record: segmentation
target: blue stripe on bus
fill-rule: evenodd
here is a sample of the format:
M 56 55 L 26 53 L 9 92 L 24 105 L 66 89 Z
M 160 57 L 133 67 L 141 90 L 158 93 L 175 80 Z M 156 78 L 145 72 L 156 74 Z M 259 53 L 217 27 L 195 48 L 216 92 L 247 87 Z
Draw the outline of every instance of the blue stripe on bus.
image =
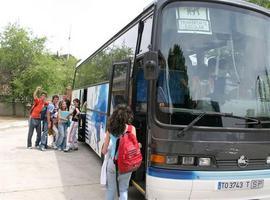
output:
M 149 167 L 147 173 L 151 176 L 162 178 L 173 179 L 194 180 L 226 180 L 233 179 L 231 180 L 240 179 L 255 179 L 270 178 L 270 170 L 259 170 L 239 171 L 190 171 L 172 170 L 164 169 L 153 167 Z

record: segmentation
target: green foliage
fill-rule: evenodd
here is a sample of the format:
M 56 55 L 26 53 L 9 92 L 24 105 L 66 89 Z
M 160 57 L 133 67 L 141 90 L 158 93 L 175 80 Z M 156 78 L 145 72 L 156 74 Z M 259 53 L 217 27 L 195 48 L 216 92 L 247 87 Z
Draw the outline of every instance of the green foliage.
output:
M 180 46 L 178 45 L 174 45 L 173 49 L 170 48 L 169 51 L 168 62 L 168 66 L 169 64 L 170 69 L 176 69 L 184 71 L 186 71 L 185 60 L 185 56 L 184 58 L 183 52 Z
M 3 69 L 9 71 L 11 76 L 15 76 L 28 67 L 32 64 L 36 55 L 40 55 L 44 49 L 44 44 L 47 38 L 40 38 L 34 37 L 26 30 L 22 28 L 16 24 L 11 24 L 6 27 L 4 31 L 0 36 L 1 51 L 0 56 L 1 56 L 0 65 L 0 69 Z
M 270 9 L 270 0 L 249 0 L 249 2 L 254 3 L 256 4 L 264 7 Z
M 0 84 L 9 85 L 9 93 L 8 97 L 13 100 L 24 102 L 28 102 L 32 100 L 32 96 L 33 92 L 37 86 L 42 86 L 42 88 L 50 94 L 55 94 L 63 93 L 66 86 L 71 85 L 77 60 L 71 56 L 67 61 L 67 57 L 59 57 L 51 54 L 46 51 L 45 46 L 46 38 L 42 38 L 34 37 L 31 32 L 15 24 L 8 25 L 0 36 Z
M 112 62 L 116 60 L 120 61 L 127 58 L 130 55 L 132 55 L 132 49 L 131 49 L 124 45 L 120 46 L 115 46 L 109 47 L 103 51 L 99 52 L 94 58 L 89 61 L 88 61 L 81 65 L 77 71 L 76 79 L 75 82 L 75 86 L 76 88 L 80 88 L 89 85 L 106 81 L 110 80 L 109 79 L 109 75 L 112 64 Z

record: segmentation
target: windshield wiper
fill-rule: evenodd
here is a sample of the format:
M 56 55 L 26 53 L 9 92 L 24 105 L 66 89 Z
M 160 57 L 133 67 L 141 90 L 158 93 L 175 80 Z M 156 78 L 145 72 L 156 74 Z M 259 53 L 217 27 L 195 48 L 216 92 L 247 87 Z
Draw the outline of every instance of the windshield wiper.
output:
M 184 136 L 184 132 L 188 131 L 192 126 L 193 128 L 193 124 L 194 126 L 202 117 L 206 115 L 206 112 L 201 113 L 199 116 L 198 116 L 190 123 L 182 130 L 177 134 L 177 137 Z
M 249 120 L 253 122 L 246 122 L 242 124 L 235 124 L 237 125 L 244 125 L 253 124 L 257 125 L 264 124 L 270 124 L 270 121 L 260 121 L 259 119 L 249 118 L 251 117 L 237 116 L 233 115 L 233 113 L 228 113 L 212 112 L 206 111 L 204 112 L 200 112 L 198 116 L 193 120 L 183 129 L 177 134 L 177 137 L 180 137 L 185 135 L 184 133 L 194 126 L 198 121 L 206 115 L 211 116 L 211 115 L 214 116 L 231 117 L 233 118 L 240 119 Z M 194 111 L 190 113 L 196 114 L 199 112 L 194 112 Z
M 262 121 L 259 119 L 252 118 L 248 117 L 240 116 L 232 116 L 232 117 L 241 119 L 245 119 L 250 121 L 252 122 L 237 123 L 234 124 L 237 125 L 257 125 L 266 124 L 270 124 L 270 121 Z
M 266 121 L 257 120 L 255 121 L 251 122 L 239 123 L 234 124 L 236 125 L 259 125 L 266 124 L 270 124 L 270 121 Z
M 211 112 L 201 112 L 203 113 L 199 113 L 201 114 L 199 115 L 193 120 L 182 130 L 177 134 L 177 137 L 184 136 L 184 133 L 194 126 L 200 119 L 206 115 L 220 116 L 227 117 L 236 117 L 232 115 L 234 114 L 232 113 L 227 113 Z

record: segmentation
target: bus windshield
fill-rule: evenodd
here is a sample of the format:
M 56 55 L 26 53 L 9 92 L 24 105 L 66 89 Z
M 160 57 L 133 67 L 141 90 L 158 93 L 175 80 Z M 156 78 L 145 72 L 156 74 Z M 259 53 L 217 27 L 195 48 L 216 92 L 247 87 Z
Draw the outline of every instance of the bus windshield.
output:
M 228 5 L 198 2 L 175 2 L 167 5 L 163 10 L 162 15 L 161 34 L 160 38 L 159 65 L 160 69 L 159 76 L 156 86 L 156 107 L 157 119 L 165 124 L 186 125 L 196 118 L 187 110 L 195 110 L 211 112 L 232 113 L 231 115 L 262 120 L 270 120 L 270 21 L 268 16 L 253 11 Z M 235 118 L 231 119 L 224 119 L 219 116 L 204 117 L 198 125 L 204 126 L 225 127 L 239 127 L 239 124 L 246 124 L 244 123 L 237 123 Z M 244 125 L 240 128 L 245 128 L 250 126 Z M 186 115 L 182 112 L 187 109 Z M 269 124 L 264 126 L 269 127 Z

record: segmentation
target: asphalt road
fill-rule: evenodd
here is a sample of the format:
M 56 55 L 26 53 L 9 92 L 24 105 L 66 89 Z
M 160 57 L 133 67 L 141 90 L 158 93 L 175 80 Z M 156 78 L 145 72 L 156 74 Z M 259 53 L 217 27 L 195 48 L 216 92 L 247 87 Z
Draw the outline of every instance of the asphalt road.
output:
M 27 133 L 28 129 L 25 122 L 21 121 L 17 123 L 16 121 L 8 122 L 4 120 L 0 121 L 0 195 L 0 200 L 58 200 L 101 200 L 105 199 L 105 188 L 99 185 L 101 162 L 97 155 L 85 144 L 79 144 L 79 151 L 67 153 L 51 150 L 43 152 L 36 149 L 27 149 L 26 146 Z M 129 200 L 137 200 L 144 199 L 142 195 L 132 186 L 129 192 Z M 8 127 L 8 123 L 13 124 Z M 33 142 L 35 138 L 34 133 Z

